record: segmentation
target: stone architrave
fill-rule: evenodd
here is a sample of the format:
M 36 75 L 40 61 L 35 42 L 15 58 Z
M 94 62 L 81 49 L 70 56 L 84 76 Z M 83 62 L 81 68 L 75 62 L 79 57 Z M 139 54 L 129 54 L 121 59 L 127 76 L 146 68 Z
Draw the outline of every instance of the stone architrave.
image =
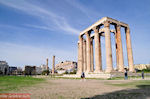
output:
M 110 23 L 107 21 L 105 21 L 104 26 L 105 36 L 105 40 L 106 54 L 106 72 L 109 73 L 113 71 L 112 57 L 112 51 L 111 42 L 110 29 Z
M 128 26 L 126 29 L 125 27 L 126 35 L 126 39 L 127 49 L 128 63 L 129 67 L 129 71 L 134 72 L 134 68 L 133 64 L 134 66 L 133 61 L 132 47 L 131 43 L 130 30 Z

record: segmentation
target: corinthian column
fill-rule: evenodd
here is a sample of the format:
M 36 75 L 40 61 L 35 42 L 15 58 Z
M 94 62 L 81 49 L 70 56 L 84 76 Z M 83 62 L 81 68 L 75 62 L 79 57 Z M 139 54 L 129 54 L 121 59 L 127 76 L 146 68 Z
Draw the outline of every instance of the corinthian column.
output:
M 90 37 L 90 33 L 88 32 L 86 32 L 86 45 L 87 59 L 87 68 L 86 73 L 88 73 L 92 70 L 90 70 L 91 66 L 91 44 L 90 40 L 91 42 Z
M 118 64 L 119 66 L 119 71 L 122 72 L 124 71 L 124 65 L 123 52 L 122 44 L 121 35 L 120 28 L 122 27 L 119 25 L 116 26 L 116 29 L 117 33 L 116 31 L 117 37 L 117 42 L 118 50 L 117 48 L 119 59 L 118 57 L 119 61 L 118 63 L 120 64 Z
M 55 72 L 55 56 L 53 56 L 53 62 L 52 73 L 53 75 Z
M 48 70 L 49 69 L 48 66 L 48 57 L 46 60 L 46 69 Z
M 83 64 L 84 68 L 83 66 L 83 72 L 87 71 L 86 70 L 86 40 L 84 40 L 83 43 L 83 55 L 84 61 L 83 59 Z
M 95 47 L 95 71 L 93 72 L 97 73 L 101 71 L 102 70 L 102 66 L 101 55 L 101 45 L 100 40 L 99 29 L 100 28 L 97 27 L 93 28 L 93 29 L 95 33 L 94 33 Z
M 110 29 L 110 24 L 107 20 L 104 24 L 105 37 L 105 41 L 106 53 L 106 64 L 107 68 L 106 66 L 106 72 L 109 73 L 113 70 L 112 57 L 112 51 L 111 42 Z
M 94 70 L 94 63 L 93 50 L 93 38 L 91 38 L 91 72 L 95 71 Z
M 131 43 L 130 30 L 128 26 L 127 28 L 125 28 L 126 33 L 126 37 L 127 49 L 128 63 L 129 67 L 129 71 L 134 72 L 133 61 L 132 47 Z
M 77 74 L 80 75 L 81 75 L 83 66 L 83 40 L 82 36 L 79 36 L 79 41 L 78 54 L 78 61 Z
M 117 36 L 117 32 L 115 33 L 115 37 L 116 49 L 116 68 L 119 72 L 119 56 L 118 49 Z M 116 30 L 117 30 L 117 29 L 116 28 Z

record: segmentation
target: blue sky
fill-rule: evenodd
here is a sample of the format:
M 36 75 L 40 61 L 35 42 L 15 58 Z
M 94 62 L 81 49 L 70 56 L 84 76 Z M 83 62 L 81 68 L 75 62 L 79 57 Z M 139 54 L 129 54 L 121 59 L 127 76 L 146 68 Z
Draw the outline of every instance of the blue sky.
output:
M 48 56 L 49 60 L 49 65 L 51 68 L 52 62 L 52 56 L 56 54 L 56 63 L 61 61 L 70 60 L 77 61 L 77 44 L 79 32 L 86 28 L 95 22 L 103 17 L 107 16 L 129 24 L 131 32 L 132 43 L 134 59 L 134 64 L 145 64 L 150 63 L 150 5 L 149 7 L 150 1 L 148 0 L 43 0 L 0 0 L 0 56 L 0 60 L 6 60 L 10 65 L 15 66 L 23 66 L 28 64 L 31 65 L 37 65 L 44 64 Z M 125 34 L 122 28 L 122 39 L 124 55 L 124 62 L 127 66 L 127 59 L 125 39 Z M 103 65 L 105 68 L 105 49 L 104 38 L 102 38 L 102 49 Z M 115 67 L 115 54 L 113 34 L 112 35 L 113 63 Z

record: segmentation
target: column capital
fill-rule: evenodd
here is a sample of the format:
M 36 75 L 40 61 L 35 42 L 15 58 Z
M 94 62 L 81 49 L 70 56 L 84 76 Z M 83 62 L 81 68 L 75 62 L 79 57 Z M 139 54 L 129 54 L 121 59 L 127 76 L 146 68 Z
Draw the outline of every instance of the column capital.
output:
M 121 27 L 121 25 L 117 24 L 116 27 L 118 29 L 122 28 Z
M 80 34 L 79 39 L 79 40 L 83 38 Z
M 92 28 L 95 33 L 98 33 L 99 32 L 99 28 L 100 27 L 96 26 Z
M 105 21 L 104 23 L 104 27 L 109 27 L 110 26 L 110 22 L 109 21 Z
M 87 31 L 86 33 L 85 31 L 85 35 L 90 35 L 91 31 Z
M 126 33 L 130 33 L 130 28 L 129 27 L 125 27 L 125 31 Z

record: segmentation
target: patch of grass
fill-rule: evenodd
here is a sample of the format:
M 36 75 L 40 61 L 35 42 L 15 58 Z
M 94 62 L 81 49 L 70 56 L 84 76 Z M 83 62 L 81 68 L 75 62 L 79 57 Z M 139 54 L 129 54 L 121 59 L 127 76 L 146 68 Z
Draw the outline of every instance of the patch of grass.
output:
M 111 78 L 106 79 L 108 80 L 123 80 L 125 78 L 123 77 L 113 77 Z
M 116 84 L 108 83 L 106 84 L 116 86 L 125 87 L 136 87 L 140 85 L 145 85 L 142 87 L 149 85 L 150 85 L 150 80 L 140 80 L 138 81 L 134 81 L 126 83 L 114 83 Z
M 41 82 L 45 80 L 42 78 L 35 78 L 28 76 L 24 77 L 26 76 L 0 76 L 0 93 L 2 93 L 14 90 L 19 90 L 19 88 L 30 86 Z
M 111 78 L 106 79 L 108 80 L 123 80 L 125 78 L 123 77 L 113 77 Z M 141 78 L 142 80 L 142 77 L 140 76 L 128 76 L 128 79 L 134 79 Z M 145 78 L 150 77 L 150 76 L 145 76 Z

